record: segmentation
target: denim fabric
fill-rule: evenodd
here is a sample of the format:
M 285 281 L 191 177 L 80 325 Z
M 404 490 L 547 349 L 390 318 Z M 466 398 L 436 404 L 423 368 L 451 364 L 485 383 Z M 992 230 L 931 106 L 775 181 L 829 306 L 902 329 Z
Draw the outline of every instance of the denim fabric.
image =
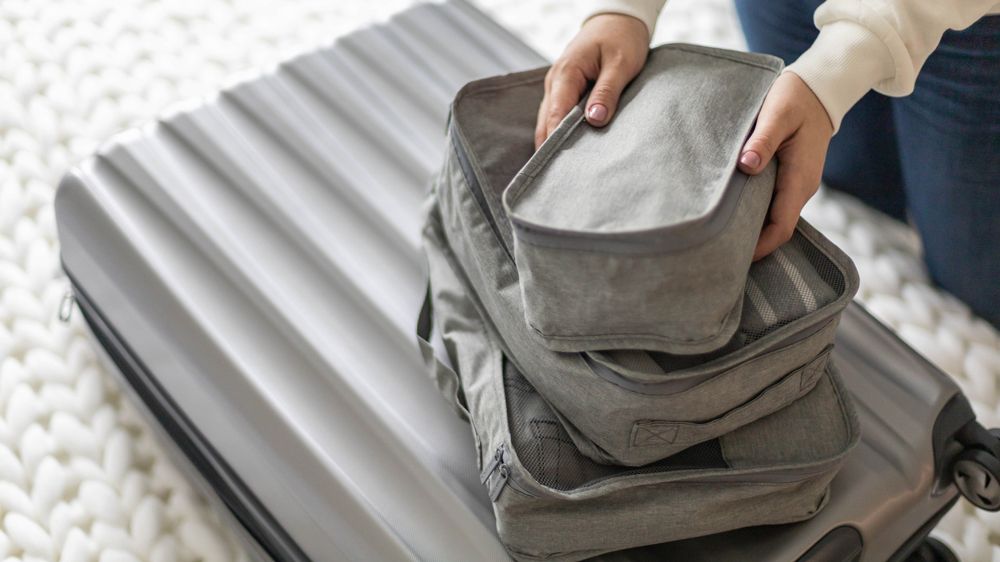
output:
M 963 31 L 948 31 L 919 74 L 914 93 L 904 98 L 890 98 L 871 92 L 847 115 L 830 146 L 823 178 L 828 186 L 851 194 L 899 220 L 908 212 L 923 240 L 925 260 L 932 280 L 968 303 L 974 311 L 1000 328 L 1000 157 L 1000 16 L 987 16 Z M 821 0 L 736 0 L 737 10 L 751 50 L 777 55 L 790 64 L 812 43 L 818 33 L 812 22 L 812 14 Z

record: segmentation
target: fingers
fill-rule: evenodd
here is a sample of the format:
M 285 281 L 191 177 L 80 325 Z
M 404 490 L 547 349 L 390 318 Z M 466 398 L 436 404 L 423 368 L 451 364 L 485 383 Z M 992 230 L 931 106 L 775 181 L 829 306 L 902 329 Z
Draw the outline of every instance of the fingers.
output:
M 546 124 L 546 117 L 548 113 L 548 96 L 546 93 L 543 98 L 538 110 L 534 135 L 534 146 L 536 150 L 538 149 L 547 137 Z
M 649 30 L 644 22 L 636 17 L 610 13 L 597 15 L 588 19 L 546 76 L 544 97 L 537 116 L 534 140 L 537 149 L 579 101 L 583 93 L 592 82 L 596 90 L 586 107 L 587 119 L 593 125 L 602 126 L 608 123 L 617 107 L 620 95 L 627 82 L 640 71 L 649 53 Z
M 582 70 L 574 66 L 569 65 L 553 66 L 546 79 L 546 93 L 540 106 L 536 123 L 535 140 L 536 150 L 568 113 L 579 101 L 582 94 L 587 86 L 587 79 Z
M 796 190 L 787 188 L 778 190 L 777 185 L 767 221 L 760 235 L 754 252 L 753 259 L 755 261 L 767 256 L 792 237 L 800 212 L 806 201 L 797 196 Z
M 603 65 L 599 76 L 589 96 L 586 107 L 586 119 L 591 125 L 600 127 L 606 125 L 612 118 L 616 110 L 621 93 L 634 75 L 626 69 L 625 65 L 615 61 L 610 61 Z
M 784 110 L 773 110 L 767 102 L 762 109 L 750 138 L 745 143 L 740 156 L 738 166 L 741 171 L 747 174 L 756 175 L 764 169 L 787 138 L 794 134 L 798 125 L 798 121 L 787 118 Z
M 818 188 L 819 177 L 810 170 L 799 168 L 792 162 L 787 163 L 783 162 L 778 169 L 773 197 L 765 226 L 761 232 L 752 260 L 756 261 L 770 254 L 780 246 L 791 239 L 803 208 Z
M 773 197 L 767 219 L 759 237 L 752 260 L 756 261 L 768 255 L 791 238 L 801 210 L 811 194 L 803 196 L 805 176 L 796 168 L 793 154 L 786 154 L 781 160 L 776 177 Z M 765 106 L 762 110 L 751 136 L 744 145 L 738 164 L 739 169 L 745 173 L 755 175 L 763 171 L 787 138 L 794 134 L 794 129 L 787 124 L 790 120 L 778 118 Z

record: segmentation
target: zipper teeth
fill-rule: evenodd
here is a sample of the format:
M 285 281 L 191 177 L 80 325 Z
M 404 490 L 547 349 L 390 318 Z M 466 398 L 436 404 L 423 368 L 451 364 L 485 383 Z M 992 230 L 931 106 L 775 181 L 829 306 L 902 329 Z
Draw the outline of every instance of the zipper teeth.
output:
M 797 469 L 753 474 L 737 480 L 724 473 L 717 474 L 712 476 L 696 478 L 671 480 L 660 483 L 665 484 L 724 484 L 729 483 L 733 484 L 754 483 L 795 483 L 827 472 L 837 461 L 831 461 L 823 465 L 806 469 Z M 608 476 L 588 483 L 582 486 L 559 492 L 566 493 L 575 493 L 589 491 L 604 486 L 610 481 L 618 479 L 631 479 L 643 476 L 656 475 L 658 472 L 648 472 Z M 789 475 L 789 479 L 775 479 L 783 475 Z
M 701 384 L 738 366 L 734 364 L 696 377 L 670 380 L 671 375 L 666 372 L 663 376 L 666 380 L 655 382 L 648 382 L 635 380 L 607 365 L 584 355 L 585 360 L 594 372 L 609 382 L 630 391 L 642 394 L 659 395 L 667 395 L 682 392 Z M 777 353 L 791 346 L 814 336 L 828 325 L 828 321 L 821 319 L 808 327 L 787 336 L 763 349 L 758 353 L 739 363 L 755 360 L 770 353 Z
M 793 483 L 824 474 L 842 460 L 838 457 L 818 465 L 770 472 L 761 472 L 740 476 L 722 472 L 708 476 L 670 480 L 653 484 L 706 484 L 783 483 Z M 607 476 L 591 481 L 583 485 L 567 490 L 556 490 L 562 494 L 579 493 L 600 488 L 615 480 L 629 480 L 677 471 L 665 471 L 635 472 Z M 525 469 L 527 476 L 525 485 L 520 482 L 521 478 L 511 471 L 505 485 L 511 485 L 526 495 L 537 497 L 541 495 L 554 496 L 547 488 L 539 483 L 535 483 L 533 476 Z M 527 488 L 538 490 L 534 492 Z
M 749 474 L 744 477 L 735 476 L 722 472 L 711 476 L 672 480 L 660 483 L 664 484 L 721 484 L 730 483 L 734 484 L 753 483 L 793 483 L 824 474 L 839 462 L 839 457 L 815 466 Z M 501 444 L 497 449 L 497 454 L 502 457 L 498 462 L 494 462 L 483 480 L 485 485 L 493 474 L 499 470 L 501 474 L 506 473 L 495 487 L 489 486 L 491 498 L 496 501 L 505 486 L 509 485 L 524 494 L 532 497 L 547 496 L 556 496 L 545 487 L 536 483 L 528 470 L 523 469 L 527 476 L 522 478 L 519 474 L 510 468 L 512 465 L 509 460 L 505 445 Z M 608 476 L 589 482 L 584 485 L 568 490 L 558 490 L 562 494 L 583 492 L 599 488 L 614 480 L 638 478 L 644 476 L 654 476 L 660 473 L 668 473 L 672 471 L 652 471 L 650 472 L 635 472 Z
M 520 480 L 512 471 L 506 480 L 506 484 L 517 490 L 521 493 L 533 497 L 539 497 L 539 494 L 534 492 L 527 489 L 525 485 L 521 484 Z
M 472 166 L 471 161 L 462 141 L 460 130 L 453 121 L 451 125 L 452 130 L 451 141 L 465 179 L 474 199 L 481 210 L 486 220 L 497 239 L 499 244 L 506 254 L 513 260 L 491 210 L 489 204 L 483 191 L 481 183 Z

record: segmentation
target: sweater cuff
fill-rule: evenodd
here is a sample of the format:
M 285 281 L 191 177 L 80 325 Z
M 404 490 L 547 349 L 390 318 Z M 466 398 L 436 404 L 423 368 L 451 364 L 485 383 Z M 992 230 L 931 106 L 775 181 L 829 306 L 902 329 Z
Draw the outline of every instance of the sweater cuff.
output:
M 620 14 L 634 17 L 645 23 L 651 38 L 655 29 L 656 21 L 666 0 L 592 0 L 583 22 L 597 15 L 609 13 Z
M 894 66 L 889 50 L 879 38 L 865 27 L 847 20 L 838 20 L 823 26 L 815 42 L 792 64 L 784 70 L 797 74 L 809 87 L 821 102 L 827 111 L 835 132 L 839 129 L 843 117 L 867 92 L 881 82 L 892 77 Z

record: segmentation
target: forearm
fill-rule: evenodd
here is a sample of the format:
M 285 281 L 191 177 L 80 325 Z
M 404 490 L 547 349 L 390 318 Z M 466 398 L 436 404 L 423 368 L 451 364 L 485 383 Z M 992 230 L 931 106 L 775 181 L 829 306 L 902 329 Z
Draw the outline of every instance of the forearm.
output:
M 814 44 L 787 69 L 801 77 L 823 103 L 836 130 L 845 113 L 871 89 L 890 96 L 903 96 L 913 91 L 917 75 L 927 58 L 937 46 L 944 32 L 949 29 L 964 29 L 989 12 L 998 0 L 827 0 L 815 13 L 814 19 L 820 33 Z
M 586 19 L 599 14 L 610 13 L 629 15 L 638 19 L 645 24 L 651 37 L 655 28 L 657 18 L 667 0 L 591 0 Z

